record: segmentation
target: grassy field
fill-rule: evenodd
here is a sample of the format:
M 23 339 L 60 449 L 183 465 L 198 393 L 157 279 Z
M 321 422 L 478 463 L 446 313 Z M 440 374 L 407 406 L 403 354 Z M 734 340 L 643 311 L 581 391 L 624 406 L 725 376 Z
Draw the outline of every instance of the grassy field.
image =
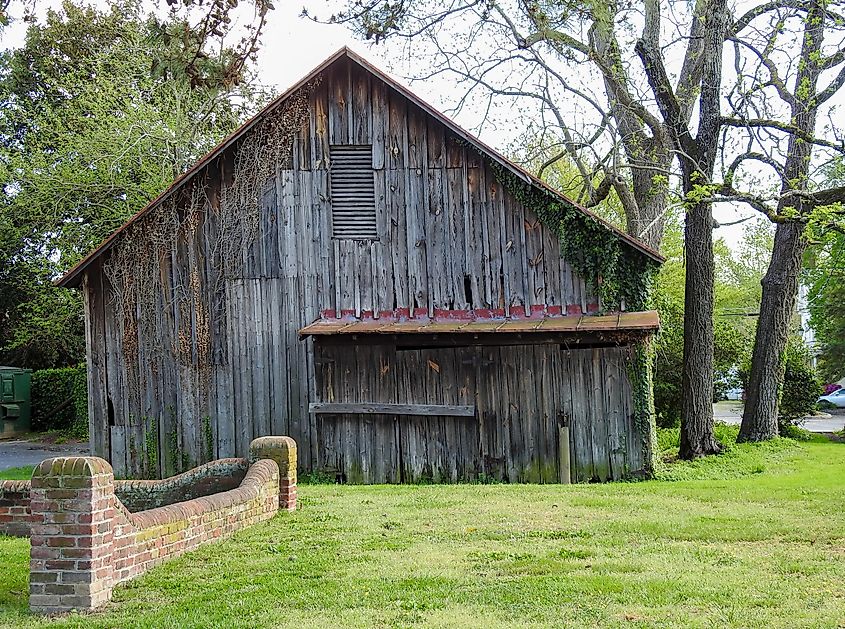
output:
M 30 479 L 33 471 L 33 467 L 17 467 L 15 468 L 8 468 L 0 471 L 0 479 L 13 480 L 26 480 Z
M 302 509 L 162 565 L 138 580 L 118 587 L 112 604 L 102 612 L 47 621 L 28 615 L 26 608 L 28 545 L 25 540 L 0 539 L 0 625 L 104 627 L 499 627 L 672 626 L 843 627 L 845 616 L 845 443 L 777 441 L 767 445 L 734 447 L 725 455 L 702 462 L 671 465 L 660 473 L 663 480 L 588 486 L 300 486 Z M 660 443 L 671 449 L 673 436 L 664 433 Z

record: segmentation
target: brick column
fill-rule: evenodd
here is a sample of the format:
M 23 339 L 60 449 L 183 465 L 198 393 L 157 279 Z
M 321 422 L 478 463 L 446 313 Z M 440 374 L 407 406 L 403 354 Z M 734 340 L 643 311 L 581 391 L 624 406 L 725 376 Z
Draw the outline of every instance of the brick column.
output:
M 31 488 L 31 518 L 30 607 L 33 612 L 54 613 L 93 609 L 110 599 L 113 581 L 111 560 L 115 506 L 113 470 L 106 460 L 94 457 L 62 457 L 43 461 L 33 473 Z
M 283 436 L 264 436 L 252 441 L 249 448 L 249 455 L 250 465 L 261 459 L 273 459 L 278 465 L 280 474 L 279 489 L 279 508 L 295 512 L 296 506 L 297 464 L 296 443 L 292 438 Z

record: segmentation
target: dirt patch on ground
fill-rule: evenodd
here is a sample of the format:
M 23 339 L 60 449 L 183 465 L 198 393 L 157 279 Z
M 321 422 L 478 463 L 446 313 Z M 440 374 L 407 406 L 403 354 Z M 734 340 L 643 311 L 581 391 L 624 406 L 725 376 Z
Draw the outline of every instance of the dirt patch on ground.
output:
M 0 439 L 0 443 L 15 441 L 21 441 L 30 442 L 39 446 L 62 445 L 66 445 L 70 446 L 79 445 L 87 446 L 88 440 L 83 440 L 70 437 L 65 433 L 61 431 L 51 431 L 47 432 L 35 432 L 18 435 L 4 439 Z

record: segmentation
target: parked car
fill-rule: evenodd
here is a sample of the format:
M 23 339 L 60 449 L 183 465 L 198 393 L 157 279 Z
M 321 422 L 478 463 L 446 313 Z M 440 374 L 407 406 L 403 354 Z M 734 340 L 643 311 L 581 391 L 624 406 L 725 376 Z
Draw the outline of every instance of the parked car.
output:
M 831 393 L 823 396 L 819 398 L 818 403 L 819 407 L 824 408 L 845 408 L 845 388 L 841 388 Z
M 741 401 L 743 398 L 743 394 L 744 392 L 742 388 L 732 388 L 725 391 L 724 396 L 726 400 L 735 401 Z

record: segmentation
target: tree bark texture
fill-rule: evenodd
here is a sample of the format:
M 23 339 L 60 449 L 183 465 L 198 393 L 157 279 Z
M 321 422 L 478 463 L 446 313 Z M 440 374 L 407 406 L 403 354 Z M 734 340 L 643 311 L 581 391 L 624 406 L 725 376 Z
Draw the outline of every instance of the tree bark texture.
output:
M 784 372 L 783 356 L 788 338 L 790 321 L 794 310 L 803 255 L 807 246 L 804 223 L 798 221 L 778 224 L 770 264 L 762 283 L 762 296 L 745 405 L 738 441 L 763 441 L 777 436 L 779 392 Z M 822 4 L 814 0 L 805 20 L 804 38 L 795 86 L 796 97 L 792 109 L 792 118 L 796 127 L 806 134 L 814 135 L 818 108 L 815 99 L 821 68 L 815 60 L 821 50 L 827 13 Z M 810 170 L 813 145 L 792 134 L 789 139 L 783 179 L 782 195 L 796 189 L 806 191 Z M 804 201 L 782 196 L 777 210 L 780 215 L 786 208 L 794 208 L 800 217 L 805 215 Z
M 711 202 L 698 202 L 688 210 L 685 233 L 686 261 L 685 292 L 683 387 L 682 417 L 679 456 L 686 460 L 720 452 L 722 448 L 715 439 L 713 413 L 714 324 L 713 320 L 715 269 L 713 253 L 713 223 Z M 681 158 L 684 192 L 688 196 L 697 191 L 699 185 L 711 184 L 719 140 L 721 113 L 720 88 L 722 73 L 722 54 L 729 13 L 725 0 L 710 0 L 704 7 L 705 25 L 702 55 L 700 109 L 698 129 L 694 143 L 689 136 L 681 107 L 666 110 L 674 118 L 679 137 L 678 145 L 685 155 Z
M 806 248 L 803 224 L 797 223 L 778 224 L 771 262 L 762 283 L 763 291 L 752 359 L 752 366 L 743 416 L 738 441 L 759 441 L 774 438 L 778 433 L 778 417 L 779 390 L 783 379 L 784 367 L 783 355 L 788 338 L 790 322 L 793 315 L 803 254 Z
M 660 246 L 664 234 L 668 199 L 668 177 L 661 183 L 656 175 L 670 172 L 673 159 L 668 132 L 659 120 L 643 111 L 638 112 L 629 104 L 633 99 L 611 19 L 606 16 L 596 19 L 589 31 L 589 41 L 602 73 L 610 114 L 619 129 L 624 150 L 630 164 L 631 186 L 624 177 L 617 175 L 614 179 L 614 187 L 625 211 L 627 232 L 657 250 Z M 646 36 L 652 40 L 659 37 L 659 20 L 645 27 Z
M 715 438 L 713 430 L 713 386 L 714 342 L 713 312 L 714 296 L 714 266 L 712 232 L 712 209 L 709 203 L 695 205 L 687 212 L 685 232 L 686 254 L 684 341 L 682 421 L 679 456 L 684 459 L 692 459 L 719 452 L 721 448 Z
M 654 249 L 659 250 L 665 230 L 668 200 L 666 184 L 656 182 L 655 173 L 670 170 L 672 155 L 668 147 L 661 146 L 658 140 L 650 139 L 651 145 L 640 149 L 626 148 L 627 155 L 632 165 L 631 169 L 633 193 L 636 203 L 630 212 L 626 205 L 626 231 Z

